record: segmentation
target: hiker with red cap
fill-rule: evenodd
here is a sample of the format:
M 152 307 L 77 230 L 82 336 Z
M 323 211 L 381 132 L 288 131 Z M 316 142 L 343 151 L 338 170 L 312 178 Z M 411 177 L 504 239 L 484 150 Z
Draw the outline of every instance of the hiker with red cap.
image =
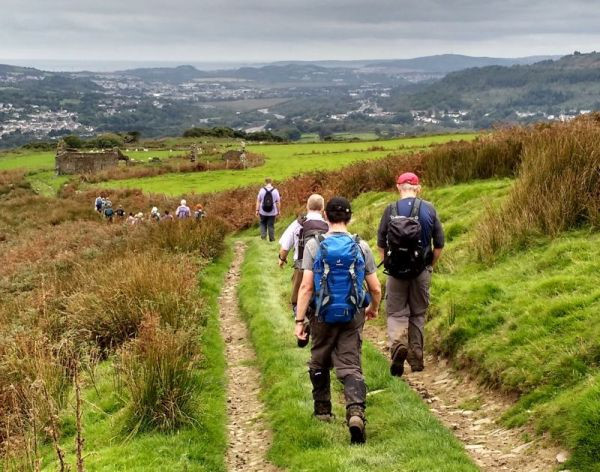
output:
M 397 187 L 400 194 L 400 199 L 386 208 L 379 224 L 377 243 L 380 255 L 383 261 L 387 278 L 386 290 L 387 298 L 386 304 L 388 333 L 391 361 L 390 374 L 399 377 L 403 375 L 405 360 L 410 365 L 413 372 L 423 371 L 424 367 L 423 359 L 425 314 L 429 304 L 429 291 L 433 269 L 440 258 L 444 244 L 444 233 L 436 211 L 432 204 L 417 197 L 421 190 L 419 177 L 413 173 L 407 172 L 397 177 Z

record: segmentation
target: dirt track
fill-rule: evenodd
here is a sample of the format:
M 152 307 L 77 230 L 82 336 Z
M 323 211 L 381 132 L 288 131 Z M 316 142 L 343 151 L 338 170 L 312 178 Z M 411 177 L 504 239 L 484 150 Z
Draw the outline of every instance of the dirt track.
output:
M 221 333 L 226 343 L 227 375 L 228 383 L 227 396 L 228 434 L 227 467 L 229 471 L 271 472 L 280 470 L 266 460 L 266 454 L 271 444 L 271 434 L 263 418 L 264 408 L 259 398 L 260 386 L 260 376 L 254 351 L 251 345 L 247 328 L 239 313 L 237 292 L 240 276 L 240 268 L 243 261 L 245 248 L 239 241 L 235 246 L 235 256 L 226 278 L 220 300 L 220 321 Z
M 532 431 L 526 428 L 505 429 L 498 424 L 499 418 L 514 404 L 511 400 L 498 393 L 481 387 L 474 381 L 463 375 L 452 370 L 445 362 L 429 356 L 426 360 L 424 372 L 410 373 L 410 366 L 403 378 L 423 399 L 428 405 L 433 414 L 463 442 L 467 451 L 479 467 L 485 471 L 538 472 L 554 471 L 557 465 L 556 457 L 560 450 L 550 444 L 548 440 L 535 435 Z M 365 328 L 365 335 L 380 350 L 387 356 L 388 351 L 384 329 L 368 324 Z M 464 404 L 469 400 L 476 406 L 468 410 Z

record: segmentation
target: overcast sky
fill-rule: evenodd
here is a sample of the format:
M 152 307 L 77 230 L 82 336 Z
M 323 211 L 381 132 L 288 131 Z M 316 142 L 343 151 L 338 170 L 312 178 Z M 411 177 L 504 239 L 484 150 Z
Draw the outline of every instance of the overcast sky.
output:
M 247 61 L 386 58 L 403 58 L 445 53 L 506 57 L 546 54 L 559 54 L 600 49 L 600 6 L 596 0 L 296 0 L 0 0 L 0 59 L 35 59 L 180 61 Z

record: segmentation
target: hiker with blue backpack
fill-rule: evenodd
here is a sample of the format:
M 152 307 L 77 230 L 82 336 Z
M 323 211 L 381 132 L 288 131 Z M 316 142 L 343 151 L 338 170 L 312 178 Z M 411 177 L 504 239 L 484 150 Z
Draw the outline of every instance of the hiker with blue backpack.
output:
M 390 374 L 399 377 L 403 375 L 406 360 L 414 373 L 424 370 L 423 352 L 424 348 L 424 328 L 426 311 L 429 305 L 429 291 L 433 270 L 441 255 L 445 240 L 443 229 L 435 209 L 432 204 L 417 197 L 421 190 L 418 176 L 413 173 L 404 173 L 397 178 L 397 187 L 400 194 L 400 199 L 386 208 L 379 224 L 377 243 L 387 276 L 386 295 L 387 326 L 391 359 Z
M 275 240 L 275 231 L 274 227 L 276 218 L 280 213 L 280 208 L 281 200 L 280 195 L 277 189 L 273 187 L 271 178 L 267 178 L 265 181 L 265 186 L 261 188 L 258 194 L 256 202 L 256 214 L 259 218 L 259 220 L 261 239 L 265 240 L 268 234 L 270 243 Z
M 113 221 L 114 215 L 115 213 L 113 208 L 112 207 L 112 203 L 107 197 L 104 202 L 104 208 L 103 212 L 104 216 L 107 221 L 107 222 L 112 223 Z
M 381 289 L 376 273 L 376 267 L 372 253 L 367 243 L 346 231 L 352 215 L 350 203 L 344 197 L 334 197 L 326 204 L 325 215 L 330 227 L 329 232 L 307 242 L 302 259 L 303 279 L 299 290 L 295 329 L 297 340 L 307 340 L 308 336 L 304 325 L 308 314 L 310 325 L 310 335 L 312 340 L 309 373 L 313 388 L 314 416 L 319 420 L 332 421 L 330 381 L 330 369 L 334 368 L 338 379 L 343 383 L 346 406 L 346 418 L 352 444 L 364 443 L 366 439 L 365 419 L 366 397 L 366 386 L 361 366 L 362 332 L 365 320 L 376 318 L 381 298 Z

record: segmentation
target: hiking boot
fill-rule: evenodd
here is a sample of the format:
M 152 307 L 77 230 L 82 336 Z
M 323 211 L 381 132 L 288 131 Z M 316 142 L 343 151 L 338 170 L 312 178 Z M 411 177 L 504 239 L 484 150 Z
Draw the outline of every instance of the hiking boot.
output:
M 333 421 L 334 417 L 332 413 L 332 407 L 331 402 L 327 402 L 315 401 L 314 404 L 314 411 L 313 416 L 320 421 L 329 422 Z
M 398 346 L 393 354 L 392 361 L 390 368 L 390 375 L 400 377 L 404 374 L 404 363 L 406 359 L 408 352 L 407 348 L 404 346 Z
M 418 358 L 412 350 L 409 350 L 407 357 L 407 361 L 411 368 L 411 372 L 420 372 L 424 370 L 424 363 L 422 358 Z
M 365 426 L 366 422 L 364 415 L 364 408 L 357 406 L 352 406 L 348 408 L 347 413 L 348 418 L 347 422 L 350 434 L 350 440 L 351 444 L 364 444 L 366 441 L 366 430 Z

